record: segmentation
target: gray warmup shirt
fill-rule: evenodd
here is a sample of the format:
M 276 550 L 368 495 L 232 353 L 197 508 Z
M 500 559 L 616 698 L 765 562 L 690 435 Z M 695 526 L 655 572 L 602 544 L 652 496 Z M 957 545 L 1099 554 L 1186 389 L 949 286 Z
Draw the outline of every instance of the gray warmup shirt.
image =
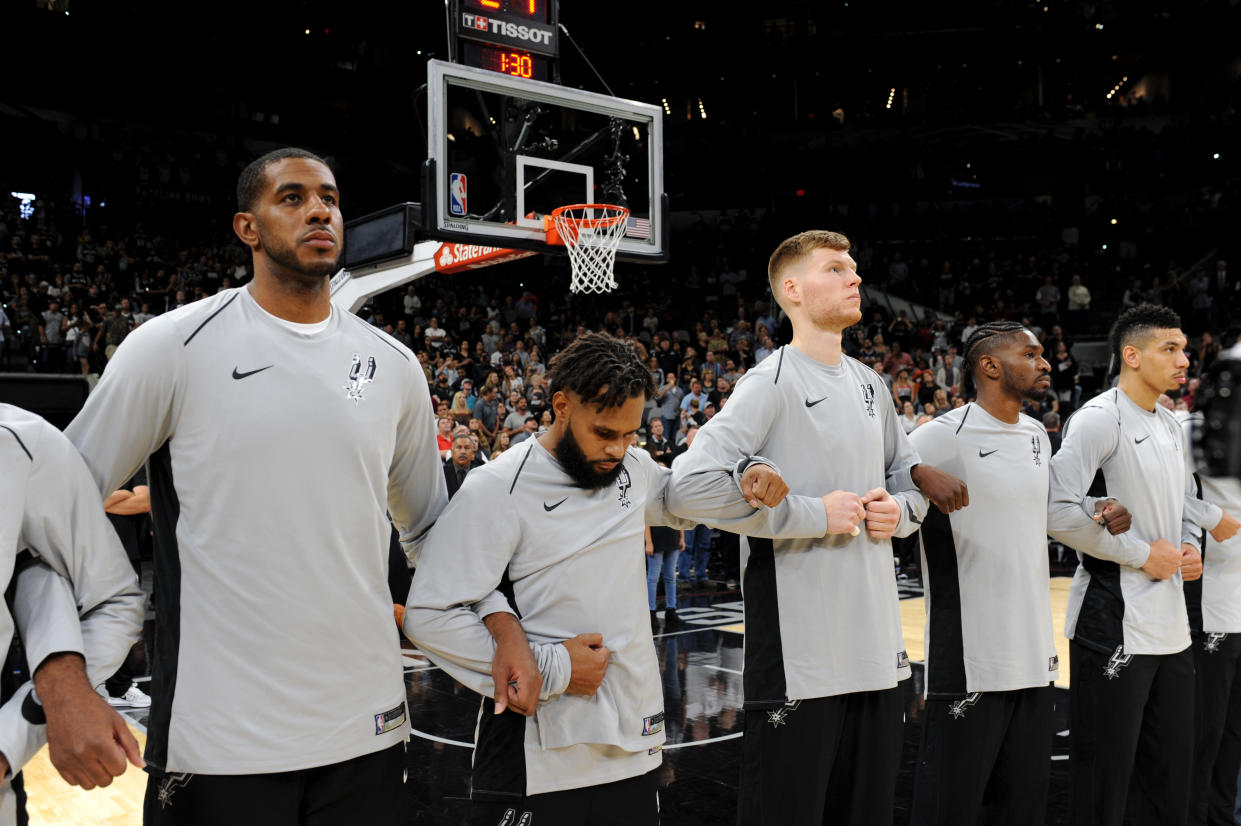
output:
M 143 615 L 143 594 L 119 540 L 105 514 L 102 501 L 82 459 L 61 432 L 36 415 L 7 404 L 0 404 L 0 541 L 0 579 L 6 586 L 15 574 L 18 579 L 14 610 L 32 674 L 51 653 L 70 652 L 84 654 L 91 683 L 101 683 L 119 667 L 139 634 Z M 0 749 L 15 774 L 46 743 L 46 730 L 28 682 L 0 710 Z M 0 600 L 0 650 L 8 650 L 15 624 L 6 603 Z M 15 573 L 18 553 L 28 549 L 39 561 Z M 4 805 L 0 802 L 0 823 L 6 823 Z M 2 791 L 7 796 L 11 786 L 6 782 Z
M 1241 532 L 1222 543 L 1207 535 L 1203 549 L 1203 572 L 1199 594 L 1194 595 L 1187 586 L 1186 594 L 1191 624 L 1206 633 L 1226 634 L 1241 633 Z M 1190 516 L 1202 531 L 1208 532 L 1217 525 L 1222 517 L 1221 508 L 1234 516 L 1241 514 L 1241 485 L 1235 480 L 1199 474 L 1196 478 L 1201 502 L 1208 507 Z M 1193 427 L 1203 425 L 1202 413 L 1187 414 L 1177 413 L 1185 435 L 1185 454 L 1192 473 L 1194 466 L 1190 446 Z
M 1171 411 L 1157 405 L 1153 412 L 1141 408 L 1117 387 L 1090 400 L 1066 421 L 1062 445 L 1051 463 L 1048 526 L 1050 536 L 1077 550 L 1081 561 L 1070 587 L 1065 633 L 1072 640 L 1102 653 L 1115 653 L 1123 644 L 1123 654 L 1170 654 L 1182 651 L 1191 644 L 1180 570 L 1167 580 L 1155 581 L 1140 569 L 1149 558 L 1149 543 L 1162 537 L 1177 546 L 1186 541 L 1198 548 L 1197 527 L 1184 518 L 1187 504 L 1194 509 L 1192 477 L 1186 471 L 1181 428 Z M 1113 497 L 1126 506 L 1133 517 L 1130 531 L 1114 536 L 1092 519 L 1093 501 L 1089 495 Z
M 537 794 L 612 782 L 648 772 L 659 765 L 664 740 L 662 683 L 647 612 L 644 525 L 694 526 L 671 517 L 664 509 L 664 489 L 670 471 L 657 465 L 646 451 L 630 448 L 623 459 L 624 469 L 614 484 L 594 491 L 578 488 L 553 455 L 536 438 L 473 470 L 426 538 L 410 594 L 404 627 L 408 636 L 451 676 L 486 697 L 495 696 L 490 667 L 496 645 L 481 618 L 497 610 L 516 612 L 530 641 L 544 680 L 537 714 L 526 719 L 521 739 L 493 743 L 480 734 L 475 757 L 474 792 L 488 794 Z M 572 676 L 569 653 L 560 643 L 582 633 L 599 633 L 612 653 L 602 683 L 593 697 L 564 693 Z M 479 763 L 499 761 L 525 768 L 523 789 L 499 789 L 490 787 Z M 511 583 L 511 604 L 492 595 L 504 579 Z
M 667 498 L 671 512 L 708 525 L 728 515 L 738 520 L 732 530 L 743 534 L 741 549 L 746 622 L 744 683 L 746 708 L 769 708 L 793 700 L 891 688 L 911 674 L 901 628 L 891 541 L 871 539 L 863 526 L 859 536 L 826 535 L 827 519 L 821 497 L 837 489 L 863 494 L 886 485 L 902 508 L 896 536 L 907 536 L 916 529 L 926 502 L 910 481 L 909 470 L 920 461 L 900 424 L 883 381 L 872 369 L 845 355 L 838 366 L 822 363 L 788 345 L 743 375 L 725 407 L 700 430 L 690 449 L 675 461 Z M 752 510 L 743 500 L 734 480 L 747 461 L 760 458 L 777 466 L 791 492 L 775 509 Z
M 425 379 L 411 351 L 358 318 L 333 307 L 325 330 L 299 333 L 263 310 L 244 287 L 226 291 L 155 318 L 129 334 L 67 434 L 82 453 L 100 491 L 112 492 L 147 459 L 156 539 L 157 649 L 146 760 L 159 770 L 208 774 L 249 774 L 296 770 L 339 762 L 395 745 L 408 735 L 401 657 L 392 637 L 392 608 L 387 579 L 390 512 L 410 559 L 447 498 Z
M 1047 500 L 1051 451 L 1047 433 L 1040 423 L 1023 414 L 1015 425 L 999 420 L 972 402 L 916 429 L 909 438 L 922 460 L 967 482 L 971 504 L 946 516 L 936 507 L 929 507 L 921 529 L 924 580 L 927 586 L 925 639 L 927 655 L 926 697 L 957 698 L 973 692 L 997 692 L 1044 686 L 1058 677 L 1058 661 L 1054 644 L 1048 591 L 1047 516 L 1043 503 Z

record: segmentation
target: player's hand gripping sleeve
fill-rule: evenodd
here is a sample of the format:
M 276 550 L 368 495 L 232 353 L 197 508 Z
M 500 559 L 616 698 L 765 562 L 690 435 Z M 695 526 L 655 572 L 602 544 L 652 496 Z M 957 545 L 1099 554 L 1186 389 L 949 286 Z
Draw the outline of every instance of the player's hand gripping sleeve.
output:
M 666 508 L 674 514 L 693 523 L 748 536 L 771 538 L 819 538 L 827 533 L 827 516 L 820 496 L 790 494 L 775 508 L 754 508 L 745 500 L 735 479 L 739 462 L 760 455 L 772 429 L 777 426 L 783 407 L 782 396 L 766 377 L 753 376 L 740 381 L 725 407 L 699 430 L 690 448 L 673 462 L 672 476 L 665 493 Z
M 506 600 L 495 592 L 512 558 L 518 539 L 516 516 L 505 512 L 503 493 L 481 479 L 474 484 L 463 485 L 425 537 L 407 603 L 402 631 L 444 671 L 467 687 L 488 698 L 495 695 L 490 666 L 497 646 L 482 618 L 498 610 L 512 611 Z M 531 644 L 543 681 L 540 701 L 561 695 L 568 685 L 571 671 L 568 651 L 561 644 Z M 494 514 L 494 519 L 477 519 L 477 514 L 484 511 Z
M 918 530 L 926 514 L 927 502 L 912 480 L 912 469 L 921 462 L 919 454 L 905 432 L 891 405 L 880 405 L 884 422 L 885 487 L 894 500 L 900 505 L 900 520 L 893 534 L 894 538 L 904 538 Z

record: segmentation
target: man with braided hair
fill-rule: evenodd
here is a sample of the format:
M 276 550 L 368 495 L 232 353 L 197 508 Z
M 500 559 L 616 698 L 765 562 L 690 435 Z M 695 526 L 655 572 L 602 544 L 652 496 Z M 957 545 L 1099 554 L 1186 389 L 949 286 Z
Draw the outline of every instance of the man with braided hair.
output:
M 641 425 L 645 401 L 655 390 L 650 374 L 631 344 L 604 334 L 581 335 L 549 363 L 549 388 L 554 419 L 551 429 L 470 473 L 425 540 L 403 624 L 404 632 L 450 675 L 482 695 L 472 775 L 473 824 L 657 824 L 656 772 L 661 761 L 664 710 L 661 678 L 648 619 L 644 546 L 645 525 L 692 526 L 668 513 L 663 502 L 670 472 L 630 442 Z M 492 657 L 512 661 L 532 653 L 542 678 L 537 709 L 529 718 L 510 710 L 495 714 Z M 770 467 L 746 459 L 738 463 L 735 487 L 744 500 L 739 513 L 721 515 L 710 524 L 728 530 L 757 507 L 778 505 L 788 489 Z M 488 633 L 505 611 L 517 615 L 526 634 Z M 490 595 L 498 587 L 509 599 L 494 605 Z M 476 519 L 483 510 L 495 518 Z
M 793 324 L 793 339 L 740 379 L 726 407 L 702 428 L 690 449 L 674 465 L 668 505 L 675 514 L 709 523 L 719 512 L 745 508 L 734 483 L 737 463 L 761 457 L 774 463 L 792 490 L 780 507 L 754 511 L 743 525 L 741 557 L 746 626 L 744 684 L 746 713 L 738 817 L 740 825 L 833 823 L 878 826 L 891 823 L 903 733 L 903 702 L 899 682 L 911 675 L 903 641 L 890 538 L 914 532 L 926 502 L 915 486 L 947 512 L 969 504 L 962 480 L 922 463 L 910 444 L 879 374 L 842 352 L 843 331 L 861 320 L 859 278 L 847 238 L 836 232 L 809 231 L 785 240 L 772 254 L 768 269 L 772 293 Z
M 980 325 L 965 342 L 965 358 L 977 391 L 977 401 L 954 410 L 915 430 L 909 438 L 922 459 L 969 482 L 971 506 L 948 514 L 930 508 L 921 527 L 924 580 L 927 588 L 926 663 L 926 706 L 915 786 L 912 823 L 918 826 L 989 823 L 1042 825 L 1045 816 L 1053 730 L 1052 682 L 1059 676 L 1048 593 L 1047 500 L 1051 446 L 1043 425 L 1020 411 L 1024 399 L 1040 398 L 1050 384 L 1050 367 L 1035 335 L 1020 323 L 1001 321 Z M 1127 528 L 1127 515 L 1119 505 L 1108 505 L 1108 527 L 1116 534 Z
M 1194 742 L 1194 664 L 1182 582 L 1201 577 L 1200 527 L 1217 527 L 1222 511 L 1198 501 L 1184 460 L 1181 427 L 1172 413 L 1157 403 L 1159 394 L 1184 387 L 1188 362 L 1179 316 L 1168 308 L 1142 303 L 1120 314 L 1109 335 L 1112 356 L 1120 366 L 1119 385 L 1087 402 L 1066 423 L 1062 446 L 1051 463 L 1047 530 L 1053 538 L 1077 550 L 1081 561 L 1071 585 L 1065 632 L 1070 641 L 1071 670 L 1070 709 L 1073 823 L 1081 824 L 1184 824 L 1187 818 Z M 1100 528 L 1093 518 L 1091 494 L 1115 496 L 1133 512 L 1131 531 L 1117 536 Z

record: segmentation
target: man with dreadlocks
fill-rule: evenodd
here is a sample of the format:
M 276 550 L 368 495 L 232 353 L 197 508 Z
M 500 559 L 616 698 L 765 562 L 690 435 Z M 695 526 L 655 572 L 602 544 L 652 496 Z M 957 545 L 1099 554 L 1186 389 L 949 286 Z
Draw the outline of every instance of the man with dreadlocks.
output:
M 470 474 L 426 538 L 412 586 L 403 627 L 406 634 L 450 675 L 482 695 L 471 786 L 474 824 L 657 824 L 656 772 L 661 762 L 664 712 L 661 678 L 648 619 L 643 545 L 645 525 L 693 526 L 668 514 L 663 501 L 670 471 L 657 465 L 646 451 L 630 447 L 647 399 L 655 390 L 648 370 L 630 344 L 602 333 L 580 336 L 550 362 L 549 387 L 555 419 L 551 429 Z M 528 718 L 512 710 L 494 713 L 492 656 L 514 659 L 513 648 L 532 652 L 542 679 L 537 712 Z M 742 510 L 778 505 L 788 489 L 770 467 L 744 460 L 734 484 L 747 501 Z M 526 635 L 507 635 L 493 619 L 490 594 L 499 587 L 510 601 L 497 609 L 518 614 Z M 728 530 L 728 517 L 711 524 Z M 495 518 L 476 519 L 484 509 Z
M 965 357 L 977 390 L 977 401 L 956 409 L 912 432 L 910 440 L 922 459 L 969 482 L 971 505 L 948 515 L 930 508 L 921 527 L 924 578 L 927 586 L 926 665 L 926 704 L 911 821 L 918 826 L 987 823 L 1033 826 L 1044 823 L 1053 731 L 1052 683 L 1059 675 L 1050 613 L 1046 507 L 1051 446 L 1043 425 L 1020 412 L 1023 399 L 1041 399 L 1050 385 L 1050 367 L 1034 334 L 1020 323 L 1003 321 L 980 325 L 965 342 Z M 1118 503 L 1101 503 L 1113 534 L 1125 531 L 1129 517 Z
M 1194 737 L 1194 660 L 1182 583 L 1202 576 L 1198 525 L 1221 520 L 1219 508 L 1209 513 L 1193 495 L 1193 479 L 1186 471 L 1180 426 L 1172 413 L 1156 402 L 1161 393 L 1180 389 L 1186 381 L 1186 339 L 1175 311 L 1145 303 L 1121 313 L 1110 333 L 1110 349 L 1120 368 L 1118 386 L 1090 400 L 1067 421 L 1061 449 L 1051 461 L 1048 534 L 1078 551 L 1081 561 L 1071 585 L 1065 632 L 1070 641 L 1070 758 L 1073 764 L 1071 806 L 1076 824 L 1184 824 L 1187 817 Z M 1118 497 L 1133 513 L 1131 531 L 1116 536 L 1095 524 L 1091 494 Z
M 785 240 L 771 255 L 768 272 L 773 295 L 793 323 L 793 340 L 740 379 L 726 407 L 702 428 L 690 450 L 675 462 L 668 506 L 678 515 L 708 522 L 724 509 L 744 507 L 734 487 L 735 462 L 760 455 L 774 462 L 793 491 L 779 507 L 752 512 L 742 528 L 742 583 L 745 600 L 745 721 L 738 819 L 740 825 L 829 823 L 880 826 L 891 823 L 903 735 L 903 701 L 899 682 L 912 673 L 904 647 L 890 538 L 912 534 L 925 502 L 915 485 L 947 512 L 968 504 L 966 486 L 957 478 L 920 463 L 905 434 L 880 375 L 842 352 L 842 332 L 861 319 L 858 275 L 847 238 L 835 232 L 809 231 Z

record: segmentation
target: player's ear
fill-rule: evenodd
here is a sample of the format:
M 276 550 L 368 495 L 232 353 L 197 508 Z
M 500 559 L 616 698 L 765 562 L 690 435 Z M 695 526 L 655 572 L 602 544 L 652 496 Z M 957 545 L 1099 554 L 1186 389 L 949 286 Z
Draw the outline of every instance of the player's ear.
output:
M 780 285 L 785 301 L 780 305 L 783 307 L 800 304 L 802 299 L 800 289 L 800 283 L 796 278 L 790 275 L 786 275 L 781 280 Z
M 552 408 L 555 421 L 567 421 L 572 404 L 571 400 L 566 392 L 559 390 L 553 394 L 552 401 Z
M 1122 348 L 1121 357 L 1123 363 L 1132 369 L 1136 370 L 1140 368 L 1141 360 L 1141 351 L 1135 345 L 1127 345 Z
M 992 379 L 998 379 L 1001 374 L 1001 369 L 998 360 L 990 353 L 979 356 L 977 367 L 977 372 L 986 377 Z
M 234 231 L 243 244 L 255 251 L 261 248 L 255 217 L 251 212 L 239 212 L 234 215 L 233 226 Z

